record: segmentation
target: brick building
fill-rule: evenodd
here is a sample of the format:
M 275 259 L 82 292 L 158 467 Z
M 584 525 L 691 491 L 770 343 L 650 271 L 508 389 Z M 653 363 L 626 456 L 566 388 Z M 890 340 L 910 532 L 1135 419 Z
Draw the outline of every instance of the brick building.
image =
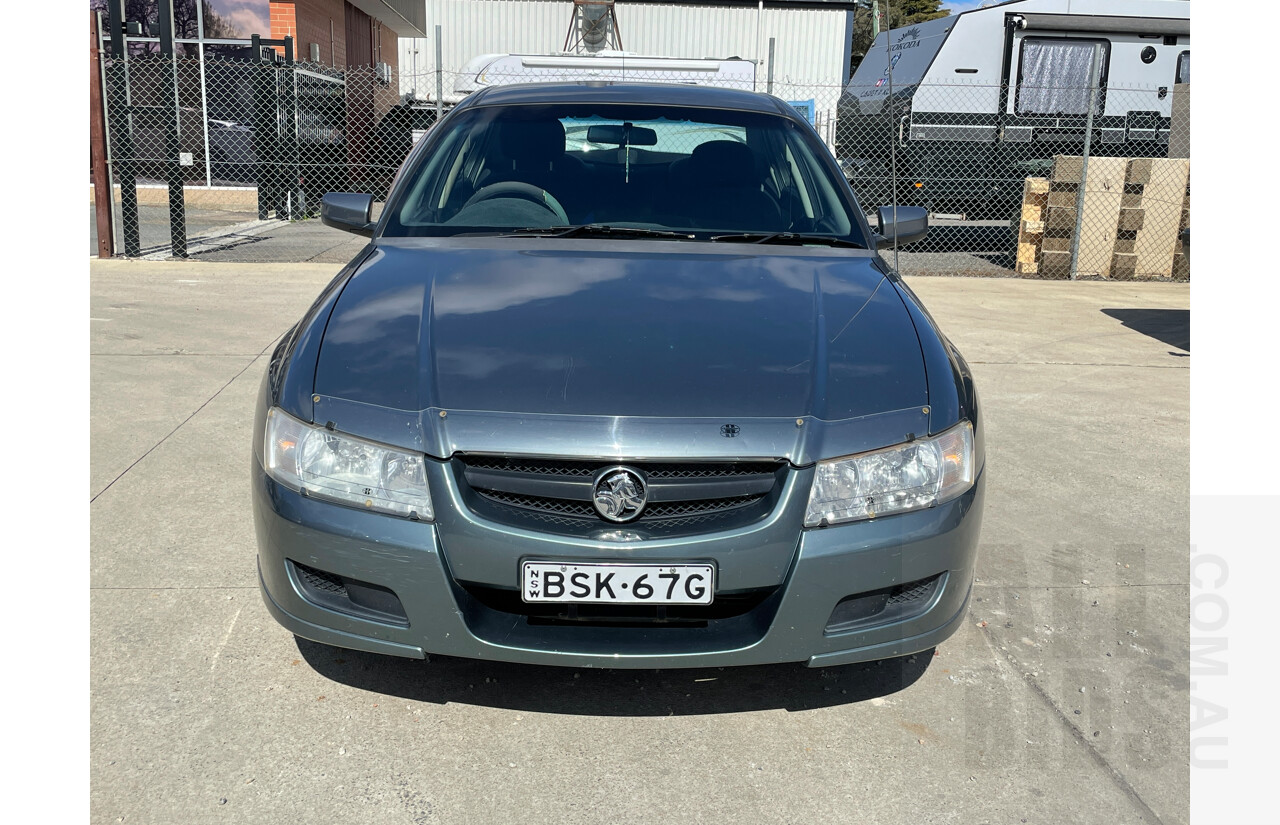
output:
M 349 160 L 347 185 L 358 190 L 385 188 L 385 167 L 399 160 L 381 157 L 387 152 L 375 139 L 376 129 L 399 99 L 398 66 L 398 37 L 422 36 L 421 22 L 416 25 L 411 21 L 424 18 L 424 4 L 409 0 L 269 0 L 270 38 L 294 37 L 297 59 L 342 71 L 345 76 L 345 150 Z
M 295 38 L 299 60 L 311 60 L 338 69 L 349 67 L 374 67 L 381 63 L 388 65 L 394 74 L 398 68 L 398 37 L 421 37 L 420 23 L 414 25 L 412 11 L 421 19 L 424 9 L 423 3 L 334 0 L 270 0 L 270 37 L 277 40 L 289 35 Z

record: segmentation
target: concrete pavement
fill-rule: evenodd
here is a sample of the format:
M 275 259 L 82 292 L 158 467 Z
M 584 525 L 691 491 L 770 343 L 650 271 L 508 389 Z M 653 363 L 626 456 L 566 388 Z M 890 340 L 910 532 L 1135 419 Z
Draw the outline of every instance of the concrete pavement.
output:
M 190 260 L 219 262 L 310 263 L 342 264 L 351 259 L 364 245 L 365 239 L 324 225 L 316 218 L 291 223 L 273 218 L 259 221 L 256 211 L 232 211 L 188 206 L 186 213 L 187 245 Z M 139 237 L 141 257 L 151 260 L 169 260 L 172 252 L 168 210 L 166 206 L 144 205 L 139 208 Z M 90 205 L 90 255 L 97 255 L 97 229 L 94 211 Z M 118 204 L 114 214 L 117 250 L 123 255 L 124 243 Z
M 93 822 L 736 822 L 1187 823 L 1189 286 L 1185 285 L 920 278 L 910 283 L 974 367 L 988 419 L 988 491 L 978 581 L 966 624 L 932 657 L 824 670 L 778 667 L 702 671 L 586 671 L 435 659 L 426 664 L 327 648 L 293 638 L 268 616 L 257 592 L 248 487 L 252 405 L 271 347 L 337 271 L 338 265 L 105 262 L 91 263 L 91 805 Z

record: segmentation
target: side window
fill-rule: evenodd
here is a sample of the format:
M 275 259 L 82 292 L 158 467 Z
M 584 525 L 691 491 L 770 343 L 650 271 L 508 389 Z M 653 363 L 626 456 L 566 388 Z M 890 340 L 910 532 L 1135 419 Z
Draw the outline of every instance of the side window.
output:
M 1175 82 L 1179 84 L 1186 83 L 1190 83 L 1190 51 L 1183 51 L 1178 57 Z
M 1017 114 L 1068 115 L 1083 115 L 1087 113 L 1090 99 L 1089 82 L 1095 46 L 1102 45 L 1102 67 L 1099 84 L 1104 85 L 1110 45 L 1108 41 L 1059 38 L 1025 38 L 1022 42 L 1015 110 Z
M 425 160 L 425 171 L 416 172 L 413 187 L 404 197 L 398 219 L 403 226 L 423 225 L 434 221 L 440 208 L 445 202 L 450 188 L 455 184 L 458 163 L 466 153 L 465 149 L 471 142 L 466 130 L 454 129 L 447 135 L 443 144 L 435 149 Z M 428 187 L 430 181 L 439 181 L 443 176 L 438 173 L 441 167 L 448 167 L 451 171 L 435 199 Z M 459 153 L 459 144 L 463 144 L 463 151 Z

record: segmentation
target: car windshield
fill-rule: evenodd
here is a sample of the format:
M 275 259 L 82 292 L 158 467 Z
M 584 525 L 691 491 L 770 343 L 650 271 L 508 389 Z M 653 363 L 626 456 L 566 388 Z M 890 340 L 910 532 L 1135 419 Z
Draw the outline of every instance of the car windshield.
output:
M 818 157 L 827 151 L 811 131 L 783 116 L 753 112 L 657 105 L 564 103 L 499 107 L 480 106 L 444 121 L 430 148 L 414 162 L 388 209 L 384 236 L 530 233 L 585 226 L 675 231 L 685 237 L 787 233 L 863 243 L 846 185 Z M 657 232 L 632 232 L 631 237 L 671 237 Z

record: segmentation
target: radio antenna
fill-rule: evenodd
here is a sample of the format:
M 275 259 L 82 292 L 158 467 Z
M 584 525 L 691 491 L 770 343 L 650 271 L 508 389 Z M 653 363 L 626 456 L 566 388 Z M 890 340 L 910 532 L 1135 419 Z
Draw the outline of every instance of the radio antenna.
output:
M 896 104 L 893 95 L 893 64 L 890 44 L 891 22 L 888 18 L 892 7 L 886 1 L 886 26 L 885 30 L 886 40 L 887 81 L 889 114 L 891 118 L 889 131 L 891 170 L 891 204 L 893 220 L 893 271 L 899 274 L 899 253 L 897 223 L 898 215 L 896 149 L 898 137 L 897 132 L 899 121 Z

